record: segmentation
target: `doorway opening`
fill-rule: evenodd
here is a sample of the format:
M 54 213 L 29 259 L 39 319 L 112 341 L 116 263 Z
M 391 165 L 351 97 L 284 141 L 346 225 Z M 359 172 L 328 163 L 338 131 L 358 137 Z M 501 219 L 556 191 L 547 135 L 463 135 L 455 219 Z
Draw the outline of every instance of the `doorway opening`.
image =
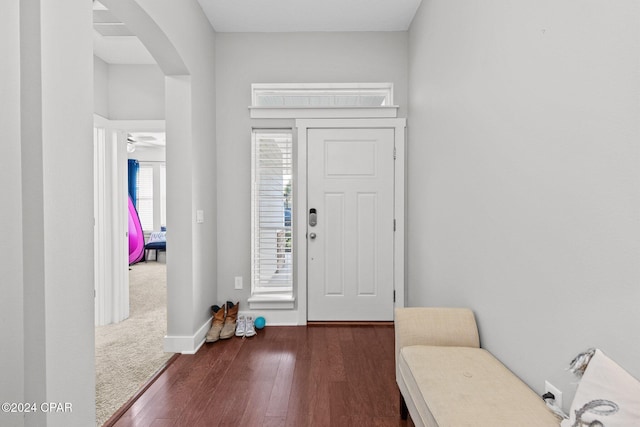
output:
M 96 369 L 96 416 L 98 425 L 104 425 L 173 355 L 164 351 L 164 339 L 167 329 L 167 294 L 166 251 L 143 251 L 143 261 L 129 265 L 128 200 L 129 195 L 142 221 L 143 247 L 166 231 L 166 153 L 164 112 L 165 76 L 154 59 L 139 39 L 101 1 L 95 1 L 93 6 L 94 42 L 94 160 L 96 233 L 95 237 L 96 273 L 95 365 Z M 138 116 L 155 118 L 151 120 L 137 120 Z M 135 163 L 135 169 L 128 168 L 131 162 Z M 133 181 L 133 191 L 128 187 Z
M 167 300 L 166 252 L 157 251 L 154 256 L 129 265 L 128 218 L 127 202 L 130 182 L 134 182 L 134 202 L 144 221 L 144 242 L 148 244 L 154 233 L 164 234 L 162 230 L 166 200 L 165 193 L 165 143 L 163 122 L 112 121 L 96 116 L 94 168 L 95 172 L 96 250 L 96 319 L 95 342 L 96 386 L 96 414 L 99 426 L 106 421 L 133 396 L 140 388 L 173 354 L 164 352 L 163 341 L 166 334 Z M 133 162 L 138 166 L 130 170 L 129 164 Z M 133 180 L 128 178 L 133 171 Z

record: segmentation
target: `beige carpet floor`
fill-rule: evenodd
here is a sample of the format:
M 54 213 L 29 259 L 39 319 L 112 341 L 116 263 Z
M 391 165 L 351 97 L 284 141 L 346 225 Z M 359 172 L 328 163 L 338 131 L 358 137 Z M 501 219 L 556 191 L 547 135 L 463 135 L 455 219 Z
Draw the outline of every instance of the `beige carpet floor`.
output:
M 130 317 L 120 323 L 96 327 L 95 333 L 96 347 L 96 409 L 97 425 L 100 426 L 143 386 L 147 381 L 173 354 L 163 352 L 163 338 L 166 333 L 166 264 L 152 261 L 133 265 L 129 271 L 130 289 Z

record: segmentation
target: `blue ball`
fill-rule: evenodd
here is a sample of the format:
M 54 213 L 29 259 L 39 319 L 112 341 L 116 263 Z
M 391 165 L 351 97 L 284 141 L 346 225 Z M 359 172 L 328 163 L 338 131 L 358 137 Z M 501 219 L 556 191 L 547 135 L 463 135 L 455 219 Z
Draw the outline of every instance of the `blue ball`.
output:
M 254 324 L 257 329 L 261 329 L 265 326 L 266 322 L 265 318 L 261 316 L 256 318 Z

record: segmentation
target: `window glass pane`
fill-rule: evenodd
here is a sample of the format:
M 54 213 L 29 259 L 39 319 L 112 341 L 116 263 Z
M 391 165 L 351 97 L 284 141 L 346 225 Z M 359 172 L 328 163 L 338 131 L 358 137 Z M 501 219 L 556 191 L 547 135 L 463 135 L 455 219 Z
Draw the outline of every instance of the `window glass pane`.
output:
M 136 206 L 142 227 L 144 231 L 152 231 L 154 226 L 153 221 L 153 166 L 141 164 L 138 172 L 137 189 L 137 195 Z
M 161 202 L 160 206 L 161 212 L 161 226 L 166 228 L 166 167 L 163 163 L 160 168 L 160 192 Z
M 327 108 L 380 107 L 393 105 L 393 83 L 358 83 L 354 84 L 342 83 L 324 84 L 300 83 L 298 84 L 252 84 L 252 105 L 258 107 L 299 108 Z
M 253 257 L 252 268 L 252 288 L 254 293 L 291 291 L 293 282 L 292 253 L 292 210 L 293 202 L 292 185 L 293 160 L 292 153 L 292 132 L 266 132 L 255 131 L 253 136 L 252 207 L 252 253 Z
M 386 105 L 387 97 L 383 94 L 351 95 L 313 94 L 290 94 L 286 95 L 274 94 L 260 94 L 256 96 L 256 102 L 257 106 L 275 107 L 313 107 L 317 108 L 326 107 L 378 107 Z

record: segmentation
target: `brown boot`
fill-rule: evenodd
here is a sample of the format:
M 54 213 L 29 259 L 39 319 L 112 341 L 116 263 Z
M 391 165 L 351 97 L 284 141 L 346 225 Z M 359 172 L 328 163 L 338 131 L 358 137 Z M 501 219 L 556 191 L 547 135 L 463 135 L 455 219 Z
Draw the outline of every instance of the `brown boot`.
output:
M 226 339 L 230 338 L 235 335 L 236 323 L 238 312 L 239 306 L 239 302 L 234 305 L 232 302 L 227 302 L 226 306 L 227 308 L 227 312 L 223 327 L 220 333 L 220 339 Z
M 206 342 L 209 343 L 217 341 L 220 337 L 221 332 L 224 326 L 225 318 L 226 304 L 222 308 L 216 305 L 212 307 L 213 317 L 212 325 L 206 336 Z

